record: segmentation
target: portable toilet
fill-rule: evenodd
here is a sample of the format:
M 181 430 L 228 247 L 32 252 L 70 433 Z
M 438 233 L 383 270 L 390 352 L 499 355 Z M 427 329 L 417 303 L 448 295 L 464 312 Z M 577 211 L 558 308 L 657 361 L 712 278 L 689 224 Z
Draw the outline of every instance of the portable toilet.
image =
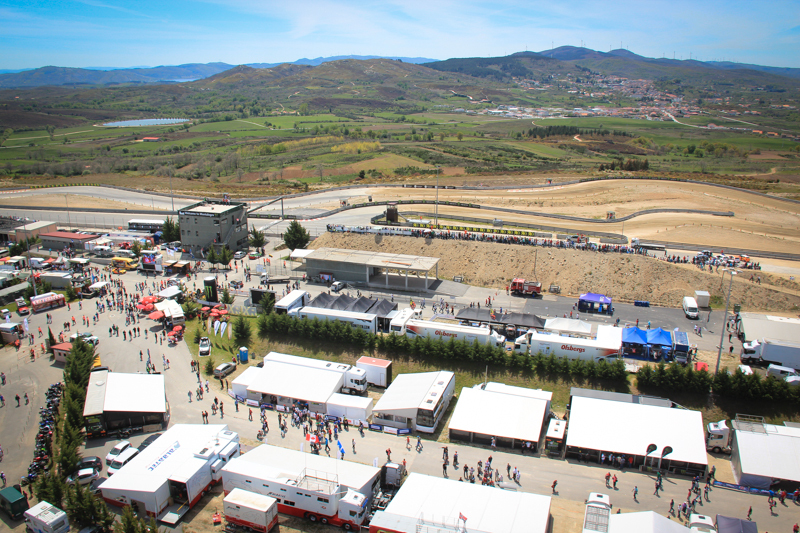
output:
M 241 364 L 247 363 L 248 361 L 248 348 L 246 347 L 240 347 L 239 352 L 239 360 Z

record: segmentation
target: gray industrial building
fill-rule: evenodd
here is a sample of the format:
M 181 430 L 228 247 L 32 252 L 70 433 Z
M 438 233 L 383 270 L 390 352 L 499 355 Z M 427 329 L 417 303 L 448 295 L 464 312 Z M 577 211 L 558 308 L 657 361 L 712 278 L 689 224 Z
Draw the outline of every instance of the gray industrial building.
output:
M 186 207 L 179 211 L 179 219 L 181 234 L 181 243 L 194 252 L 214 246 L 220 248 L 226 245 L 233 251 L 248 250 L 248 240 L 247 203 L 239 202 L 206 200 Z
M 391 288 L 409 290 L 428 290 L 430 286 L 438 277 L 438 266 L 439 258 L 355 250 L 328 248 L 321 248 L 310 251 L 304 258 L 308 277 L 318 277 L 326 281 L 348 281 L 374 287 Z M 434 277 L 428 278 L 428 272 L 435 270 Z

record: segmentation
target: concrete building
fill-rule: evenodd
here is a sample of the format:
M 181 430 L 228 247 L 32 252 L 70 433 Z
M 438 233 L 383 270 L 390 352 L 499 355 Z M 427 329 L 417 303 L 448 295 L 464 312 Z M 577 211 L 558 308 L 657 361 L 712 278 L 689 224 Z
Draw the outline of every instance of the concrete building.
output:
M 96 235 L 87 235 L 78 233 L 63 231 L 52 231 L 54 232 L 39 233 L 38 236 L 40 237 L 43 249 L 49 250 L 60 251 L 68 247 L 77 250 L 84 250 L 85 244 L 96 239 Z
M 220 248 L 226 245 L 233 251 L 248 250 L 247 204 L 240 202 L 206 200 L 189 206 L 179 211 L 179 218 L 182 245 L 197 255 L 201 249 L 207 249 L 213 246 Z
M 57 223 L 50 221 L 37 221 L 15 228 L 12 240 L 16 242 L 24 241 L 26 239 L 32 239 L 37 237 L 42 233 L 47 233 L 57 231 Z
M 406 290 L 427 290 L 438 277 L 438 266 L 439 258 L 365 251 L 329 248 L 319 248 L 304 256 L 308 277 L 318 277 L 326 281 L 348 281 L 373 287 L 390 288 Z M 431 278 L 427 276 L 431 270 L 435 270 L 435 276 Z

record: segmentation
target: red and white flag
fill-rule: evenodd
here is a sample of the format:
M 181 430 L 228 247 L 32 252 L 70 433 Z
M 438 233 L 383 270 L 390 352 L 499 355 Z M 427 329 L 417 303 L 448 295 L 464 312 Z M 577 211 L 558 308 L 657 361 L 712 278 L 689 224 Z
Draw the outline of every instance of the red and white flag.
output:
M 467 520 L 467 518 L 461 513 L 459 513 L 459 519 L 464 521 L 465 523 Z

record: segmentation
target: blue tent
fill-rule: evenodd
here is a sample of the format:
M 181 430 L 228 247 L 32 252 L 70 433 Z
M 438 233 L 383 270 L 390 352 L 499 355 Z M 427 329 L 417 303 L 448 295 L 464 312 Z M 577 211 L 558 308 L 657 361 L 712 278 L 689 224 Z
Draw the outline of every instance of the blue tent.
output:
M 637 327 L 632 327 L 623 329 L 622 342 L 628 344 L 633 344 L 644 345 L 648 344 L 647 335 L 646 331 Z
M 662 328 L 655 329 L 646 331 L 647 344 L 654 346 L 669 346 L 671 349 L 672 343 L 672 337 L 671 332 Z
M 593 293 L 586 293 L 579 296 L 579 301 L 582 301 L 590 303 L 596 303 L 600 304 L 609 305 L 612 303 L 612 299 L 604 295 Z

